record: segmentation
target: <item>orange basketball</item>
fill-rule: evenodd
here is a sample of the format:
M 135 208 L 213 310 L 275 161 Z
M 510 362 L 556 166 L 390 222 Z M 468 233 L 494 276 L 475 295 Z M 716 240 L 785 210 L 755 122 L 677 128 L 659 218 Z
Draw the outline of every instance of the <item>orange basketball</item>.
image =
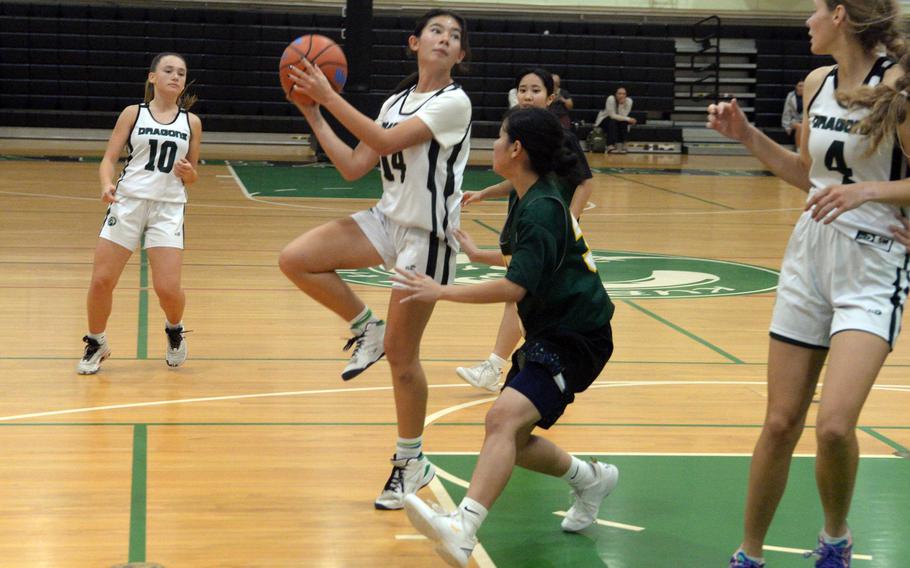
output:
M 303 104 L 310 104 L 314 101 L 302 93 L 290 91 L 294 83 L 290 77 L 289 65 L 300 66 L 303 59 L 309 60 L 311 64 L 319 67 L 325 75 L 336 92 L 341 92 L 347 78 L 347 62 L 343 50 L 331 39 L 323 35 L 313 34 L 299 37 L 288 45 L 282 55 L 279 68 L 280 80 L 284 92 L 296 101 Z

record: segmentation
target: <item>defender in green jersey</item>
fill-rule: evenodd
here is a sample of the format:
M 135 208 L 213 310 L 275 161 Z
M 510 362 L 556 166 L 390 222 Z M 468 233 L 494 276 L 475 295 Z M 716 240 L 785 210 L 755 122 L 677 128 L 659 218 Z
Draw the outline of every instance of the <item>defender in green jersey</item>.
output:
M 506 302 L 494 346 L 488 358 L 477 365 L 456 367 L 456 375 L 473 386 L 491 391 L 498 391 L 503 368 L 507 368 L 507 360 L 514 351 L 522 336 L 516 305 Z M 564 128 L 564 146 L 578 158 L 571 176 L 563 176 L 572 179 L 573 183 L 559 183 L 560 189 L 573 217 L 578 221 L 586 207 L 594 186 L 592 173 L 583 150 L 573 132 Z M 553 77 L 549 71 L 540 67 L 521 70 L 516 80 L 518 108 L 552 108 L 556 95 Z M 509 210 L 511 210 L 517 198 L 510 182 L 505 180 L 476 192 L 466 192 L 462 200 L 462 207 L 496 197 L 509 197 Z M 468 234 L 459 230 L 454 232 L 463 251 L 473 261 L 479 251 Z
M 555 116 L 543 109 L 518 109 L 507 114 L 493 152 L 493 169 L 512 183 L 517 197 L 510 209 L 501 239 L 502 256 L 489 250 L 483 260 L 508 266 L 505 278 L 470 286 L 443 286 L 424 275 L 401 271 L 393 280 L 410 294 L 401 301 L 433 302 L 439 300 L 473 303 L 516 302 L 526 341 L 512 357 L 513 364 L 500 395 L 486 417 L 485 439 L 467 494 L 454 513 L 438 513 L 414 494 L 403 500 L 410 520 L 419 531 L 437 543 L 437 552 L 452 566 L 466 566 L 476 543 L 475 534 L 508 481 L 515 465 L 566 480 L 574 490 L 575 502 L 562 522 L 563 531 L 577 532 L 593 524 L 602 501 L 618 483 L 617 467 L 599 462 L 584 463 L 546 439 L 531 433 L 537 427 L 550 428 L 572 401 L 595 380 L 614 351 L 610 321 L 614 308 L 602 285 L 589 250 L 557 184 L 570 183 L 577 158 L 563 147 L 563 131 Z

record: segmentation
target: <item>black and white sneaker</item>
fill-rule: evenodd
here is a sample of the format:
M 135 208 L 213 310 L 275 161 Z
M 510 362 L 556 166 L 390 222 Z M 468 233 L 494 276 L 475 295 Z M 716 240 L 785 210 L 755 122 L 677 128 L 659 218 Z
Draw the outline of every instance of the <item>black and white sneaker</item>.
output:
M 384 337 L 386 326 L 385 322 L 381 320 L 373 320 L 364 325 L 364 330 L 359 334 L 349 339 L 343 350 L 346 351 L 354 347 L 350 360 L 342 372 L 342 379 L 346 381 L 352 379 L 360 374 L 377 361 L 384 355 Z
M 166 361 L 168 366 L 173 367 L 177 367 L 184 363 L 187 357 L 187 345 L 184 336 L 185 331 L 181 325 L 175 328 L 165 328 L 168 339 L 168 347 L 166 353 Z
M 406 495 L 413 494 L 430 483 L 435 476 L 435 467 L 422 452 L 418 458 L 398 458 L 394 455 L 391 461 L 393 466 L 392 471 L 382 491 L 373 504 L 377 510 L 398 510 L 404 507 L 403 499 Z
M 106 341 L 104 343 L 100 343 L 96 340 L 88 336 L 84 336 L 83 340 L 86 344 L 84 350 L 84 354 L 77 366 L 77 373 L 83 375 L 96 374 L 100 369 L 101 363 L 111 355 L 111 350 Z

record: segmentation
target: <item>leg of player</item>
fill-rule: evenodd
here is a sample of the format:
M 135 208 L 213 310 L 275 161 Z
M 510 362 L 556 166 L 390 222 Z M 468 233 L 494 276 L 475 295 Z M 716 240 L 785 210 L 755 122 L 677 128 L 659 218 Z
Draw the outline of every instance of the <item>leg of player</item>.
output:
M 402 509 L 405 495 L 415 493 L 430 482 L 435 475 L 435 468 L 422 453 L 422 438 L 426 413 L 428 390 L 426 377 L 419 359 L 421 338 L 435 305 L 413 302 L 400 303 L 405 293 L 398 289 L 393 289 L 390 298 L 387 329 L 385 337 L 385 351 L 392 375 L 398 427 L 398 439 L 395 453 L 392 458 L 393 470 L 375 504 L 376 509 L 387 510 Z
M 504 367 L 508 364 L 508 360 L 521 338 L 521 333 L 516 305 L 512 303 L 505 303 L 504 311 L 499 328 L 494 348 L 488 359 L 473 367 L 457 367 L 456 372 L 459 377 L 473 386 L 490 391 L 497 391 Z
M 165 330 L 168 343 L 165 359 L 169 367 L 176 367 L 185 362 L 188 350 L 184 336 L 183 317 L 186 301 L 185 293 L 181 285 L 183 254 L 183 249 L 172 247 L 156 246 L 146 249 L 152 273 L 153 285 L 161 307 L 165 314 L 166 324 Z
M 763 561 L 762 554 L 765 537 L 786 486 L 793 452 L 796 444 L 801 436 L 818 377 L 827 355 L 827 350 L 810 349 L 771 339 L 769 347 L 768 370 L 768 398 L 766 414 L 761 434 L 754 450 L 751 463 L 745 512 L 744 538 L 741 547 L 731 560 L 731 566 L 760 566 Z M 742 554 L 742 560 L 736 560 Z
M 816 464 L 816 478 L 825 517 L 816 552 L 819 557 L 836 558 L 840 565 L 849 566 L 852 549 L 852 540 L 847 521 L 857 474 L 859 451 L 855 430 L 863 405 L 890 350 L 889 344 L 880 337 L 861 331 L 844 331 L 833 335 L 816 427 L 818 450 Z M 856 357 L 856 353 L 863 353 L 863 357 Z
M 337 274 L 334 270 L 360 268 L 382 264 L 383 260 L 353 218 L 346 217 L 328 222 L 301 235 L 284 247 L 279 258 L 279 265 L 282 271 L 295 285 L 312 298 L 338 315 L 349 323 L 353 336 L 344 349 L 354 346 L 351 358 L 342 375 L 345 380 L 352 379 L 382 357 L 385 326 Z
M 87 297 L 88 333 L 82 340 L 86 343 L 83 356 L 77 367 L 78 374 L 92 374 L 97 373 L 103 360 L 110 356 L 111 350 L 107 342 L 105 331 L 112 308 L 113 292 L 132 253 L 130 250 L 107 239 L 99 238 L 95 249 L 93 271 Z

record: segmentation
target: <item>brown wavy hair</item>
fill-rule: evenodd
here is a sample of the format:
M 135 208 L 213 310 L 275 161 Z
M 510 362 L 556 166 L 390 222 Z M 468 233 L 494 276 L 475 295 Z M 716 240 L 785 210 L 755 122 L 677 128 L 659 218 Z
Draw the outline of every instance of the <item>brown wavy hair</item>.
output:
M 184 89 L 178 97 L 177 102 L 178 107 L 187 110 L 195 104 L 198 96 L 188 93 L 189 87 L 193 85 L 193 81 L 185 85 Z M 173 56 L 182 60 L 186 66 L 186 60 L 181 54 L 174 52 L 161 52 L 154 57 L 149 68 L 150 73 L 155 71 L 162 58 L 169 56 Z M 146 79 L 144 93 L 144 102 L 149 103 L 154 97 L 154 85 Z
M 897 62 L 905 71 L 893 87 L 882 83 L 874 87 L 863 86 L 851 92 L 837 94 L 838 102 L 849 107 L 870 108 L 871 112 L 854 127 L 854 132 L 871 136 L 871 143 L 866 155 L 873 154 L 883 140 L 893 138 L 899 126 L 907 119 L 908 93 L 910 85 L 910 47 L 902 30 L 902 20 L 900 6 L 897 0 L 825 0 L 827 7 L 832 11 L 841 4 L 846 12 L 848 25 L 864 50 L 870 52 L 883 47 L 887 56 Z

